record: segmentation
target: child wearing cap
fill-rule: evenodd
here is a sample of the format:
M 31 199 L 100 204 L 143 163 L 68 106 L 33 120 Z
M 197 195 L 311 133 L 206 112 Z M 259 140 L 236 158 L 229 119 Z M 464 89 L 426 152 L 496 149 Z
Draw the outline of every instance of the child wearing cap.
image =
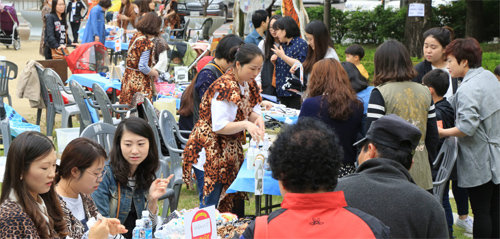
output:
M 369 76 L 368 72 L 360 62 L 364 56 L 364 51 L 363 47 L 357 44 L 354 44 L 346 48 L 345 52 L 346 56 L 346 61 L 355 64 L 358 69 L 363 77 L 365 77 L 368 81 Z

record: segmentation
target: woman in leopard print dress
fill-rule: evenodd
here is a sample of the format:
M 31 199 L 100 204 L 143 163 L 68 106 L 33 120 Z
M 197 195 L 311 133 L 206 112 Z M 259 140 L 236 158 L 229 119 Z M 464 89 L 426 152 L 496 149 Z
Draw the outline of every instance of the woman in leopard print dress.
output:
M 264 134 L 264 123 L 260 111 L 260 104 L 261 100 L 255 78 L 259 73 L 263 62 L 263 56 L 258 47 L 252 44 L 246 44 L 231 50 L 235 51 L 235 65 L 211 85 L 205 94 L 200 105 L 200 116 L 191 134 L 184 151 L 184 157 L 183 172 L 184 180 L 189 186 L 192 174 L 192 165 L 198 163 L 199 160 L 206 160 L 204 166 L 204 173 L 203 202 L 200 203 L 205 206 L 216 205 L 221 212 L 231 211 L 235 199 L 242 199 L 243 194 L 225 194 L 226 189 L 234 181 L 244 159 L 242 145 L 245 141 L 245 129 L 255 139 L 262 139 Z
M 136 25 L 138 32 L 131 38 L 126 61 L 126 67 L 123 78 L 120 99 L 120 104 L 131 104 L 132 98 L 136 92 L 140 92 L 144 94 L 152 101 L 153 94 L 154 80 L 158 78 L 159 75 L 157 70 L 153 68 L 154 45 L 151 39 L 159 35 L 161 26 L 161 18 L 154 12 L 149 12 L 142 17 Z

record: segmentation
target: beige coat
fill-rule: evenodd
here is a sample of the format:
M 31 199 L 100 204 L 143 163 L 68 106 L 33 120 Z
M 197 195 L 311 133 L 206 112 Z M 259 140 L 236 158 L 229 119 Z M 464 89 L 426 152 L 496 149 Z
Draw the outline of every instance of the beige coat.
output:
M 35 108 L 40 108 L 38 109 L 46 108 L 41 93 L 40 82 L 35 65 L 36 64 L 40 64 L 33 60 L 30 60 L 26 65 L 23 71 L 20 75 L 18 79 L 17 89 L 16 94 L 18 98 L 25 98 L 29 99 L 31 108 Z

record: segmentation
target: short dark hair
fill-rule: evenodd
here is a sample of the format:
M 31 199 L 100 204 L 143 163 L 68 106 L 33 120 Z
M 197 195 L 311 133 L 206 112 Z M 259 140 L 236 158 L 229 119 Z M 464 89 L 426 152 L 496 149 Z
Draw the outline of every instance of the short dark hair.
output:
M 117 127 L 113 141 L 113 146 L 110 153 L 110 166 L 112 170 L 116 181 L 127 186 L 130 169 L 130 165 L 122 155 L 121 142 L 122 137 L 125 131 L 128 131 L 134 134 L 147 138 L 149 143 L 149 150 L 146 158 L 137 168 L 135 173 L 136 177 L 136 189 L 143 189 L 148 190 L 151 184 L 155 180 L 156 176 L 155 173 L 159 166 L 159 156 L 153 130 L 150 126 L 144 119 L 136 117 L 131 117 L 122 120 Z
M 94 141 L 87 138 L 81 137 L 73 140 L 67 145 L 62 154 L 59 168 L 58 169 L 58 173 L 56 178 L 56 182 L 63 178 L 67 179 L 71 177 L 71 171 L 75 166 L 81 172 L 82 172 L 81 176 L 83 176 L 83 172 L 92 165 L 95 161 L 100 160 L 106 160 L 107 156 L 105 151 L 103 147 Z
M 345 53 L 345 54 L 349 54 L 354 56 L 358 56 L 360 60 L 364 57 L 365 53 L 363 47 L 361 45 L 357 44 L 353 44 L 346 48 Z
M 374 60 L 374 85 L 377 86 L 390 81 L 398 82 L 409 81 L 413 79 L 417 74 L 416 70 L 414 68 L 408 51 L 404 45 L 398 41 L 394 40 L 388 40 L 382 44 L 378 47 L 375 53 Z
M 111 4 L 111 0 L 100 0 L 99 3 L 99 5 L 103 8 L 107 9 L 111 7 L 112 3 Z
M 425 74 L 422 80 L 423 84 L 434 89 L 437 95 L 441 97 L 446 93 L 449 87 L 449 74 L 446 72 L 440 69 L 435 69 Z
M 235 59 L 234 63 L 239 62 L 241 66 L 243 66 L 251 62 L 255 57 L 259 56 L 263 58 L 263 54 L 261 50 L 254 44 L 250 43 L 248 43 L 241 45 L 237 50 L 237 51 L 235 55 Z
M 370 140 L 367 140 L 362 147 L 363 152 L 367 152 L 368 148 L 368 144 L 371 143 L 375 146 L 379 158 L 384 158 L 388 159 L 393 160 L 401 164 L 408 170 L 411 168 L 413 158 L 413 154 L 400 150 L 396 149 L 380 144 L 374 142 Z
M 259 28 L 264 21 L 265 23 L 268 17 L 269 17 L 267 12 L 264 10 L 258 10 L 254 12 L 252 16 L 252 23 L 254 27 L 255 28 Z
M 336 186 L 341 162 L 343 159 L 343 149 L 338 143 L 337 137 L 331 128 L 321 121 L 313 118 L 305 117 L 299 119 L 296 124 L 285 127 L 280 133 L 270 149 L 269 161 L 273 178 L 280 180 L 284 188 L 288 191 L 295 193 L 303 193 L 316 192 L 321 190 L 328 191 L 333 191 Z
M 300 35 L 300 31 L 299 27 L 297 23 L 292 17 L 288 16 L 284 16 L 276 21 L 273 25 L 273 29 L 278 30 L 285 30 L 286 34 L 285 37 L 290 38 L 299 37 Z
M 231 34 L 224 36 L 219 42 L 216 48 L 215 54 L 215 58 L 221 59 L 225 59 L 228 62 L 234 62 L 237 50 L 244 42 L 240 37 L 234 34 Z
M 452 28 L 446 26 L 444 27 L 435 27 L 428 30 L 424 32 L 423 36 L 424 40 L 428 37 L 430 36 L 437 40 L 441 45 L 444 48 L 449 44 L 454 37 L 454 33 Z
M 136 25 L 137 30 L 143 33 L 143 34 L 147 34 L 155 36 L 158 36 L 160 33 L 162 22 L 162 21 L 161 17 L 156 14 L 158 13 L 152 12 L 148 12 L 143 15 L 143 16 L 139 18 L 139 20 Z
M 494 70 L 494 74 L 498 76 L 500 76 L 500 63 L 499 66 L 498 64 Z
M 445 49 L 445 56 L 453 55 L 456 59 L 459 64 L 463 60 L 468 60 L 468 68 L 477 68 L 481 66 L 482 62 L 482 50 L 478 42 L 475 38 L 469 37 L 464 39 L 462 38 L 453 40 Z

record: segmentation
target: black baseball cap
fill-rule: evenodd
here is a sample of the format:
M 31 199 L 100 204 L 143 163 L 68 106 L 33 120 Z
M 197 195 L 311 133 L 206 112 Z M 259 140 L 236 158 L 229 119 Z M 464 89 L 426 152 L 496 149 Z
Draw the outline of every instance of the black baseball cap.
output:
M 395 149 L 404 151 L 409 153 L 414 151 L 420 140 L 422 134 L 418 128 L 395 114 L 390 114 L 382 117 L 372 123 L 369 128 L 365 137 L 352 145 L 355 146 L 362 145 L 368 139 L 373 142 L 379 144 Z

